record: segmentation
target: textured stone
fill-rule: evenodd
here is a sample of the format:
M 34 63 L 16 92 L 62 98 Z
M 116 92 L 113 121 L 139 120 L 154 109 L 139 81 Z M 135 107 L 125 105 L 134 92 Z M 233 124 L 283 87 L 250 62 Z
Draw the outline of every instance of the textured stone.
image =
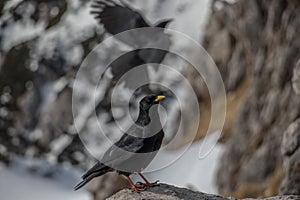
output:
M 156 187 L 147 188 L 147 191 L 145 191 L 138 193 L 132 191 L 128 189 L 121 191 L 113 196 L 109 198 L 109 200 L 126 199 L 134 199 L 138 200 L 147 199 L 157 199 L 180 200 L 178 199 L 185 200 L 199 200 L 203 199 L 220 200 L 226 200 L 227 198 L 216 195 L 207 194 L 199 192 L 195 192 L 187 189 L 185 188 L 180 188 L 173 186 L 165 184 L 160 184 L 160 186 Z
M 227 91 L 231 96 L 237 94 L 243 82 L 250 80 L 249 88 L 244 88 L 245 97 L 239 110 L 235 114 L 235 121 L 231 121 L 230 138 L 226 143 L 225 152 L 221 159 L 221 163 L 216 180 L 219 190 L 223 194 L 235 194 L 240 197 L 258 197 L 275 195 L 279 193 L 279 187 L 282 180 L 283 160 L 292 159 L 282 155 L 280 149 L 284 133 L 289 125 L 299 118 L 300 114 L 299 82 L 300 78 L 299 62 L 300 42 L 299 36 L 300 28 L 300 11 L 300 1 L 270 0 L 263 1 L 255 0 L 241 0 L 231 4 L 225 3 L 221 9 L 214 9 L 209 22 L 204 42 L 205 47 L 215 61 L 222 75 Z M 288 188 L 280 190 L 285 194 L 295 193 L 295 180 L 299 180 L 295 174 L 299 169 L 297 164 L 299 159 L 294 158 L 294 162 L 290 161 L 287 167 L 286 184 L 283 184 Z M 293 151 L 296 142 L 290 137 L 285 136 L 283 148 L 287 152 Z M 220 35 L 227 40 L 220 41 Z M 214 47 L 220 47 L 219 51 Z M 227 111 L 231 115 L 231 110 Z M 291 176 L 295 177 L 294 181 Z
M 94 197 L 95 200 L 102 200 L 107 198 L 111 196 L 120 190 L 130 186 L 129 185 L 128 182 L 124 177 L 120 176 L 116 173 L 108 173 L 104 175 L 94 180 L 93 179 L 89 185 L 88 190 L 88 191 L 92 193 Z
M 284 194 L 295 194 L 300 195 L 300 119 L 298 119 L 298 120 L 291 124 L 288 128 L 284 134 L 284 135 L 281 148 L 282 153 L 284 157 L 284 161 L 286 170 L 286 176 L 281 186 L 281 193 Z
M 144 199 L 151 200 L 180 200 L 178 197 L 170 196 L 169 195 L 157 194 L 151 192 L 147 192 L 147 191 L 137 194 L 136 193 L 132 191 L 127 189 L 128 190 L 123 190 L 121 191 L 106 200 L 114 200 L 123 199 L 140 200 L 146 200 Z
M 236 200 L 235 198 L 229 197 L 224 197 L 217 195 L 207 194 L 199 192 L 195 192 L 184 188 L 179 188 L 174 186 L 163 184 L 162 184 L 158 187 L 149 188 L 145 191 L 137 193 L 132 191 L 133 190 L 126 189 L 119 192 L 106 200 L 121 200 L 125 199 L 136 200 Z M 300 199 L 300 196 L 277 196 L 266 199 L 264 200 L 296 200 Z
M 297 63 L 296 67 L 294 69 L 293 73 L 293 77 L 292 82 L 293 80 L 293 86 L 294 92 L 298 95 L 300 95 L 300 59 Z

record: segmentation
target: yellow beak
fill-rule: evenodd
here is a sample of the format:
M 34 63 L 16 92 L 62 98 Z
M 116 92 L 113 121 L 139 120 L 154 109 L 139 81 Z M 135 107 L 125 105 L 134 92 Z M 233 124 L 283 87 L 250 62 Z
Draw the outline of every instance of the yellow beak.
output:
M 157 99 L 156 97 L 155 102 L 159 102 L 167 97 L 165 96 L 164 96 L 160 95 L 162 96 L 157 96 Z

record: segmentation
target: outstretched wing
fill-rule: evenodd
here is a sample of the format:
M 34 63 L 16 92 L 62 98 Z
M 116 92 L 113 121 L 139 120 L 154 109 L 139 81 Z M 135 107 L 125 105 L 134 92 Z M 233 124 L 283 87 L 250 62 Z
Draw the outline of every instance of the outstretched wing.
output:
M 111 0 L 95 0 L 92 5 L 92 9 L 91 13 L 96 16 L 95 17 L 99 23 L 102 23 L 107 32 L 114 35 L 119 33 L 125 31 L 136 28 L 148 27 L 150 26 L 145 20 L 142 16 L 141 14 L 129 7 L 123 3 L 123 5 L 118 4 L 115 2 Z

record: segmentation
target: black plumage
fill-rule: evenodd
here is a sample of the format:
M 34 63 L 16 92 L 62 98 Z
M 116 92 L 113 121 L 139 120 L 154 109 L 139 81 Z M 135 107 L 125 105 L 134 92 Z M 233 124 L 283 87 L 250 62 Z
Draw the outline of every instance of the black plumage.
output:
M 112 0 L 95 0 L 92 5 L 92 9 L 91 14 L 93 14 L 100 24 L 103 24 L 105 30 L 111 34 L 115 35 L 122 32 L 133 29 L 137 28 L 150 27 L 154 27 L 165 28 L 171 20 L 169 19 L 159 22 L 154 26 L 147 22 L 141 14 L 137 11 L 130 7 L 123 1 L 119 4 Z
M 132 180 L 130 179 L 129 175 L 135 172 L 139 173 L 139 174 L 145 182 L 145 185 L 149 186 L 156 185 L 150 183 L 140 172 L 147 167 L 154 157 L 161 146 L 164 134 L 160 121 L 157 108 L 155 105 L 165 98 L 165 96 L 150 95 L 143 98 L 140 102 L 139 106 L 140 108 L 137 120 L 119 140 L 107 150 L 100 162 L 98 162 L 82 176 L 82 181 L 73 189 L 77 190 L 94 178 L 111 171 L 117 171 L 121 175 L 125 175 L 128 179 L 132 188 L 136 191 L 143 190 L 143 187 L 139 187 L 133 184 Z M 156 107 L 154 108 L 150 110 L 151 107 Z
M 171 45 L 170 36 L 164 32 L 164 29 L 173 19 L 167 19 L 160 22 L 155 25 L 152 25 L 146 21 L 140 13 L 129 6 L 122 2 L 122 4 L 118 4 L 112 0 L 95 0 L 92 5 L 92 9 L 91 13 L 95 16 L 95 18 L 105 29 L 109 34 L 116 35 L 125 31 L 141 28 L 152 27 L 156 27 L 161 29 L 148 30 L 133 32 L 116 36 L 120 40 L 126 44 L 137 49 L 127 53 L 115 60 L 110 65 L 111 71 L 113 75 L 113 81 L 117 81 L 125 73 L 137 66 L 149 63 L 161 63 L 164 59 Z M 143 48 L 147 44 L 158 44 L 159 48 Z
M 95 0 L 92 4 L 92 8 L 91 12 L 100 25 L 103 25 L 104 29 L 110 34 L 114 35 L 133 29 L 149 27 L 158 27 L 159 29 L 144 31 L 133 34 L 118 35 L 117 38 L 128 45 L 135 48 L 135 50 L 126 53 L 113 61 L 105 71 L 104 76 L 109 68 L 112 74 L 112 78 L 106 90 L 102 100 L 96 105 L 96 112 L 99 113 L 104 111 L 109 114 L 109 118 L 108 122 L 114 122 L 111 112 L 111 95 L 113 90 L 117 83 L 123 75 L 131 70 L 130 74 L 127 78 L 121 81 L 125 83 L 124 87 L 135 90 L 135 84 L 142 81 L 146 83 L 150 82 L 149 74 L 146 68 L 144 66 L 144 70 L 133 70 L 134 68 L 145 64 L 154 63 L 160 64 L 166 56 L 171 45 L 170 36 L 164 32 L 164 29 L 173 19 L 166 19 L 159 22 L 155 25 L 153 25 L 144 18 L 141 13 L 131 7 L 123 1 L 117 2 L 113 0 Z M 150 86 L 139 91 L 139 95 L 152 93 Z M 143 48 L 144 44 L 158 44 L 159 48 L 155 49 L 153 48 Z M 152 65 L 156 70 L 158 65 Z

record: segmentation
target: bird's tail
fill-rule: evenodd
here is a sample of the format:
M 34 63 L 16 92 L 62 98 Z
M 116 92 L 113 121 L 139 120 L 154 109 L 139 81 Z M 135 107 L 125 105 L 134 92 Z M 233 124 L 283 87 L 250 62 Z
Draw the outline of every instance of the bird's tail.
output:
M 106 166 L 107 167 L 100 168 L 99 170 L 95 171 L 88 171 L 88 173 L 86 173 L 82 178 L 84 179 L 78 184 L 77 184 L 74 188 L 75 191 L 79 189 L 85 185 L 94 178 L 102 175 L 110 171 L 112 171 L 112 169 L 111 168 Z
M 84 180 L 82 181 L 74 187 L 74 191 L 78 190 L 79 189 L 89 182 L 89 180 Z
M 74 187 L 74 189 L 75 191 L 79 189 L 85 185 L 94 178 L 100 176 L 104 174 L 106 172 L 99 172 L 91 174 L 85 178 L 78 184 Z

